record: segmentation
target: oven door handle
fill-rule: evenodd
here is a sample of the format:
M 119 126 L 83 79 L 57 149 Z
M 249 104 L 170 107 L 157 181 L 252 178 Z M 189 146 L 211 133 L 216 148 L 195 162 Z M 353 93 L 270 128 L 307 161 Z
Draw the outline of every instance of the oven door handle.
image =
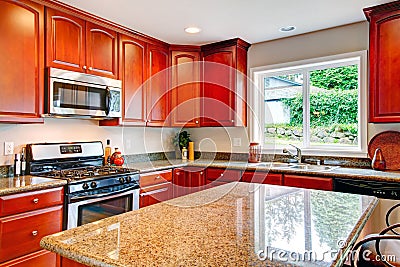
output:
M 98 198 L 105 197 L 122 193 L 129 191 L 133 189 L 139 189 L 137 185 L 133 185 L 133 186 L 128 187 L 121 190 L 108 193 L 97 194 L 93 195 L 77 197 L 71 197 L 70 202 L 74 202 L 81 201 Z

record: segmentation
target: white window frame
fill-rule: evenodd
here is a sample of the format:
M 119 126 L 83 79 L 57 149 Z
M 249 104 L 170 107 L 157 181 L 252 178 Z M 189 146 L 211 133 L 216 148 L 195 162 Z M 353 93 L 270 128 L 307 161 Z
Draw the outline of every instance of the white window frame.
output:
M 329 64 L 329 67 L 342 66 L 344 62 L 352 63 L 359 60 L 359 81 L 358 112 L 358 130 L 359 138 L 357 147 L 331 146 L 310 146 L 309 141 L 310 139 L 309 126 L 304 133 L 304 138 L 306 141 L 306 146 L 301 148 L 304 155 L 336 156 L 353 157 L 367 157 L 367 60 L 367 50 L 353 52 L 310 59 L 286 63 L 251 68 L 250 71 L 252 82 L 249 86 L 249 103 L 251 108 L 249 112 L 249 134 L 252 141 L 257 141 L 265 145 L 264 134 L 265 121 L 264 86 L 264 77 L 270 73 L 277 75 L 277 71 L 284 73 L 296 71 L 303 73 L 302 69 L 307 68 L 306 72 L 315 69 L 320 69 L 320 66 Z M 303 91 L 303 123 L 310 124 L 309 100 L 307 96 L 309 89 L 308 75 L 304 76 Z M 282 154 L 283 145 L 275 145 L 268 147 L 264 147 L 262 152 L 267 153 Z

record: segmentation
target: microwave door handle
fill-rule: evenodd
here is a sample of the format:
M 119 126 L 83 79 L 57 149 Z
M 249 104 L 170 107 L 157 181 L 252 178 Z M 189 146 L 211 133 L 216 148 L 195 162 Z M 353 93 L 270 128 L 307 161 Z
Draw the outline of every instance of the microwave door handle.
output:
M 107 85 L 106 89 L 105 102 L 105 113 L 107 117 L 109 113 L 111 108 L 111 93 L 109 88 Z

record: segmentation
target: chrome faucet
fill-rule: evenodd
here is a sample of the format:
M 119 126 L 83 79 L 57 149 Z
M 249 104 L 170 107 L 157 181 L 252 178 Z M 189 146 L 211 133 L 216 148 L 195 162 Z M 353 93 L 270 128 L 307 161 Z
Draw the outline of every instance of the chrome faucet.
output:
M 301 163 L 302 161 L 302 154 L 301 149 L 291 144 L 288 144 L 291 146 L 295 148 L 296 150 L 296 155 L 295 155 L 286 148 L 283 149 L 283 153 L 287 153 L 288 154 L 292 157 L 297 160 L 298 163 Z

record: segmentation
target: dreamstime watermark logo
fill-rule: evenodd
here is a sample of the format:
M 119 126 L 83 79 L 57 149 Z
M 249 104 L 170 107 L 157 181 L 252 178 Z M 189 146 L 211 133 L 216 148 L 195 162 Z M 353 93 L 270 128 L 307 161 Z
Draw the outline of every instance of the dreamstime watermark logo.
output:
M 332 261 L 339 257 L 343 256 L 343 249 L 347 247 L 347 243 L 342 240 L 337 241 L 338 249 L 334 249 L 323 251 L 306 250 L 302 252 L 289 251 L 281 249 L 267 247 L 262 250 L 258 250 L 256 254 L 258 259 L 262 261 L 270 260 L 268 261 L 291 262 L 327 262 Z M 396 255 L 377 255 L 369 250 L 365 250 L 360 254 L 355 251 L 348 253 L 342 260 L 344 262 L 348 260 L 362 259 L 367 262 L 371 261 L 374 262 L 386 261 L 391 262 L 396 262 Z

